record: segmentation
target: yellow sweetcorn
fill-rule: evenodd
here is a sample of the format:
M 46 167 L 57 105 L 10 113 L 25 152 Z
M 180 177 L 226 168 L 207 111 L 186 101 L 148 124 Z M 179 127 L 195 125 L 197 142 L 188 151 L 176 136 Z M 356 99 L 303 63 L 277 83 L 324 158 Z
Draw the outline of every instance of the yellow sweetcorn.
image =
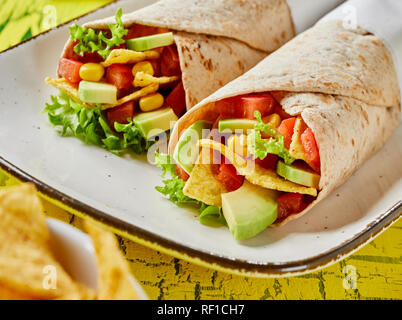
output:
M 155 110 L 163 106 L 164 101 L 164 97 L 159 93 L 156 93 L 143 97 L 139 100 L 139 104 L 140 108 L 143 112 L 146 112 Z
M 139 72 L 143 72 L 152 76 L 154 75 L 154 70 L 151 63 L 148 61 L 143 61 L 137 63 L 133 66 L 132 71 L 133 76 L 137 76 L 135 75 Z
M 228 148 L 234 152 L 244 157 L 246 157 L 250 156 L 247 146 L 247 136 L 243 134 L 239 135 L 234 134 L 230 137 L 227 144 Z
M 105 71 L 103 66 L 101 64 L 95 63 L 87 63 L 82 65 L 80 69 L 79 74 L 82 80 L 97 82 L 101 80 L 103 76 Z
M 275 113 L 274 113 L 264 118 L 264 122 L 267 124 L 270 124 L 274 129 L 278 128 L 281 122 L 281 119 L 279 115 Z

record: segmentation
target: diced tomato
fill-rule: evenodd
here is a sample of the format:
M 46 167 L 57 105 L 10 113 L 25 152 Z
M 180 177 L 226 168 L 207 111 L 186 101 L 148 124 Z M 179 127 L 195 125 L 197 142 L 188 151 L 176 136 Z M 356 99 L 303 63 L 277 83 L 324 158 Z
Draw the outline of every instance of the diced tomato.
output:
M 239 98 L 242 96 L 237 96 L 235 97 L 230 97 L 216 102 L 215 105 L 217 109 L 220 114 L 220 118 L 222 119 L 237 118 L 243 118 L 244 114 L 244 112 L 242 108 L 241 107 Z
M 310 165 L 313 170 L 317 172 L 320 172 L 320 157 L 318 148 L 313 131 L 309 128 L 308 128 L 302 133 L 301 137 L 301 141 L 305 152 L 306 160 L 306 162 Z
M 181 70 L 180 65 L 179 58 L 176 46 L 174 45 L 170 45 L 172 46 L 165 46 L 160 57 L 160 61 L 161 71 L 162 76 L 176 76 L 181 74 Z
M 267 94 L 252 94 L 254 95 L 243 96 L 239 98 L 241 102 L 242 109 L 244 110 L 244 118 L 249 119 L 255 119 L 254 115 L 255 111 L 259 111 L 262 118 L 272 113 L 275 105 L 275 101 L 271 95 Z
M 133 118 L 134 114 L 134 109 L 135 109 L 133 101 L 131 101 L 119 106 L 108 110 L 107 112 L 107 116 L 108 122 L 111 128 L 114 128 L 114 124 L 115 122 L 123 124 L 127 124 L 129 118 Z
M 134 79 L 134 77 L 132 74 L 132 70 L 128 66 L 121 64 L 113 64 L 107 68 L 106 73 L 106 82 L 107 82 L 114 85 L 119 89 L 123 89 L 128 90 L 131 86 Z
M 190 177 L 186 171 L 178 165 L 176 165 L 176 173 L 179 178 L 184 181 L 187 181 L 189 178 Z
M 156 34 L 169 32 L 169 29 L 160 27 L 154 27 L 136 24 L 134 24 L 129 30 L 127 35 L 123 38 L 126 39 L 126 40 Z
M 241 187 L 243 183 L 244 177 L 240 175 L 238 175 L 236 170 L 234 166 L 232 164 L 226 163 L 221 163 L 219 169 L 218 173 L 216 177 L 219 182 L 229 191 L 234 191 Z
M 154 75 L 155 77 L 159 77 L 160 75 L 160 64 L 158 59 L 152 59 L 148 61 L 151 63 L 151 64 L 154 71 Z
M 291 117 L 293 118 L 289 118 L 282 121 L 278 128 L 278 133 L 284 137 L 284 144 L 285 148 L 289 149 L 292 139 L 293 132 L 296 119 L 295 117 Z
M 170 106 L 178 117 L 179 117 L 185 112 L 186 108 L 186 104 L 184 87 L 182 82 L 180 82 L 171 92 L 165 100 L 168 106 Z
M 305 203 L 303 194 L 293 193 L 286 193 L 282 195 L 277 199 L 278 209 L 278 216 L 276 220 L 281 221 L 288 217 L 289 215 L 300 212 L 306 208 L 307 207 L 307 203 Z
M 73 83 L 77 83 L 81 81 L 81 78 L 79 74 L 80 69 L 83 64 L 81 62 L 69 59 L 63 58 L 62 57 L 59 61 L 58 70 L 58 75 L 63 78 L 67 79 L 69 82 Z
M 278 156 L 274 154 L 267 154 L 267 156 L 262 160 L 258 159 L 260 158 L 255 159 L 255 163 L 263 168 L 267 169 L 271 169 L 275 170 L 278 159 Z
M 220 114 L 223 119 L 232 118 L 240 118 L 255 119 L 254 114 L 255 111 L 259 111 L 262 117 L 264 117 L 272 113 L 274 107 L 276 102 L 270 94 L 260 94 L 242 95 L 234 97 L 230 97 L 216 102 L 216 106 Z

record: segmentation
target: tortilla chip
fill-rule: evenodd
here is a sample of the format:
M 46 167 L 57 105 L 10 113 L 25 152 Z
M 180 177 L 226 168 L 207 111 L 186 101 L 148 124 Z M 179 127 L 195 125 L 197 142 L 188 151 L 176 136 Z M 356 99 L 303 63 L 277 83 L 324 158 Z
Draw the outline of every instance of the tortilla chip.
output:
M 122 254 L 119 248 L 117 240 L 113 233 L 99 227 L 92 222 L 86 220 L 84 223 L 84 227 L 92 240 L 96 256 L 98 268 L 98 300 L 139 300 L 140 297 L 134 288 L 129 267 Z
M 122 98 L 118 100 L 116 104 L 106 104 L 102 105 L 101 109 L 104 110 L 116 107 L 127 102 L 135 100 L 139 100 L 140 98 L 148 95 L 155 92 L 159 89 L 159 85 L 157 83 L 153 83 Z
M 82 102 L 80 98 L 79 99 L 78 89 L 64 78 L 52 79 L 54 78 L 47 77 L 45 80 L 46 84 L 52 85 L 54 87 L 60 90 L 61 90 L 71 97 L 74 101 L 83 105 L 88 108 L 92 108 L 97 106 L 96 105 L 91 103 Z
M 137 52 L 132 50 L 124 49 L 113 49 L 105 61 L 101 63 L 105 67 L 109 66 L 116 63 L 123 64 L 127 64 L 140 62 L 145 60 L 154 59 L 158 59 L 160 55 L 159 52 L 150 50 L 151 51 Z
M 144 87 L 148 86 L 152 84 L 157 84 L 162 85 L 171 83 L 175 82 L 181 78 L 177 76 L 165 77 L 155 77 L 151 75 L 141 71 L 136 73 L 135 78 L 133 83 L 135 87 Z
M 212 205 L 222 207 L 221 198 L 221 194 L 228 192 L 215 178 L 212 172 L 210 162 L 206 159 L 211 159 L 212 150 L 207 148 L 203 148 L 194 167 L 189 178 L 186 183 L 182 193 L 192 198 L 205 203 L 208 205 Z
M 300 116 L 299 115 L 296 119 L 294 127 L 294 133 L 293 131 L 292 139 L 289 150 L 290 156 L 294 158 L 294 159 L 298 159 L 306 161 L 304 149 L 301 140 L 301 135 L 307 127 L 306 125 Z
M 37 298 L 33 296 L 31 296 L 25 293 L 21 292 L 19 292 L 11 288 L 9 288 L 1 284 L 0 285 L 0 300 L 37 300 Z
M 0 189 L 0 285 L 3 289 L 4 295 L 22 295 L 31 297 L 35 299 L 79 299 L 83 297 L 89 298 L 94 296 L 91 290 L 75 283 L 62 267 L 53 255 L 48 243 L 49 235 L 41 203 L 37 196 L 35 187 L 30 184 L 24 184 L 19 186 Z
M 210 148 L 218 151 L 228 159 L 235 167 L 239 174 L 243 175 L 251 183 L 270 189 L 286 192 L 299 193 L 313 196 L 317 196 L 317 191 L 315 188 L 307 187 L 300 185 L 284 179 L 281 177 L 273 170 L 263 168 L 255 164 L 254 161 L 250 161 L 246 160 L 222 144 L 209 139 L 203 139 L 199 141 L 199 145 L 204 148 Z

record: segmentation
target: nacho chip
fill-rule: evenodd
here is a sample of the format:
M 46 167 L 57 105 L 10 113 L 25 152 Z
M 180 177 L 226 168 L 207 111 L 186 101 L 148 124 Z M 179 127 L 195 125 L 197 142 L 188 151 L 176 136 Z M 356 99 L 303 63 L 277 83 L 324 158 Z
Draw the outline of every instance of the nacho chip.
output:
M 72 100 L 83 105 L 88 108 L 92 108 L 97 106 L 96 105 L 91 103 L 82 102 L 80 98 L 79 99 L 78 89 L 64 78 L 52 79 L 54 78 L 47 77 L 45 80 L 46 84 L 52 85 L 54 87 L 64 92 L 69 96 L 73 99 Z
M 300 159 L 306 161 L 304 149 L 301 140 L 301 135 L 307 127 L 302 118 L 301 117 L 297 117 L 295 122 L 294 129 L 290 146 L 289 150 L 290 156 L 294 158 L 295 159 Z
M 102 105 L 101 109 L 104 110 L 116 107 L 127 102 L 135 100 L 139 100 L 140 98 L 148 95 L 155 92 L 159 89 L 159 84 L 155 83 L 134 92 L 118 100 L 116 104 L 106 104 Z
M 315 188 L 307 187 L 300 185 L 284 179 L 278 175 L 275 171 L 263 168 L 255 164 L 254 161 L 248 161 L 232 151 L 221 143 L 208 139 L 203 139 L 199 141 L 199 145 L 204 148 L 210 148 L 218 151 L 228 159 L 235 167 L 239 174 L 244 175 L 247 180 L 252 183 L 266 188 L 286 192 L 299 193 L 313 196 L 317 196 L 317 191 Z
M 201 201 L 209 205 L 217 206 L 222 207 L 221 194 L 228 192 L 215 178 L 212 172 L 210 162 L 212 150 L 208 148 L 202 148 L 202 150 L 188 180 L 187 181 L 183 189 L 183 193 L 188 196 L 199 201 Z
M 144 87 L 148 86 L 152 84 L 157 84 L 162 85 L 172 83 L 177 81 L 180 77 L 176 76 L 166 77 L 155 77 L 151 75 L 141 71 L 136 73 L 135 78 L 132 84 L 136 87 Z
M 132 50 L 124 49 L 113 49 L 105 61 L 101 63 L 105 67 L 109 66 L 116 63 L 123 64 L 128 64 L 135 63 L 150 59 L 156 59 L 160 56 L 159 52 L 150 50 L 142 52 L 137 52 Z
M 94 296 L 92 291 L 75 282 L 64 270 L 52 253 L 48 243 L 49 235 L 41 203 L 32 184 L 25 184 L 0 190 L 0 285 L 5 296 L 25 296 L 34 299 L 73 299 L 90 298 Z
M 98 268 L 98 300 L 139 300 L 140 297 L 134 288 L 129 267 L 122 254 L 119 248 L 117 240 L 113 233 L 99 227 L 92 222 L 86 220 L 84 223 L 84 228 L 91 237 L 95 251 Z

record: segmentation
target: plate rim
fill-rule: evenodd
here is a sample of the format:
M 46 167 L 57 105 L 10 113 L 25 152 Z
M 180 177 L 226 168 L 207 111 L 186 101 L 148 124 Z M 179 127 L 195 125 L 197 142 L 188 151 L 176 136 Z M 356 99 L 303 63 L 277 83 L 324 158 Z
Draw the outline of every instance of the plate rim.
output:
M 218 256 L 209 252 L 189 247 L 172 240 L 168 239 L 112 216 L 106 212 L 94 208 L 46 184 L 22 170 L 0 156 L 0 168 L 21 181 L 34 183 L 42 197 L 60 206 L 67 211 L 83 218 L 92 218 L 104 225 L 114 232 L 135 242 L 184 260 L 206 267 L 233 274 L 256 277 L 268 277 L 291 276 L 309 273 L 333 264 L 351 254 L 378 235 L 398 220 L 402 215 L 402 200 L 397 202 L 361 231 L 339 245 L 312 257 L 283 263 L 259 263 L 249 262 L 245 260 Z
M 357 250 L 382 232 L 398 220 L 402 215 L 402 200 L 397 202 L 361 231 L 339 245 L 312 257 L 283 263 L 259 263 L 249 262 L 245 260 L 218 256 L 209 252 L 189 247 L 168 239 L 112 216 L 106 212 L 96 209 L 72 197 L 65 194 L 25 172 L 7 160 L 0 156 L 0 168 L 21 181 L 34 183 L 42 197 L 54 203 L 69 212 L 84 218 L 92 218 L 106 226 L 114 232 L 135 242 L 195 264 L 232 274 L 255 277 L 270 277 L 293 276 L 316 271 L 339 261 Z M 0 56 L 44 35 L 67 25 L 74 21 L 117 3 L 121 0 L 115 0 L 98 8 L 36 35 L 5 50 L 0 52 Z

